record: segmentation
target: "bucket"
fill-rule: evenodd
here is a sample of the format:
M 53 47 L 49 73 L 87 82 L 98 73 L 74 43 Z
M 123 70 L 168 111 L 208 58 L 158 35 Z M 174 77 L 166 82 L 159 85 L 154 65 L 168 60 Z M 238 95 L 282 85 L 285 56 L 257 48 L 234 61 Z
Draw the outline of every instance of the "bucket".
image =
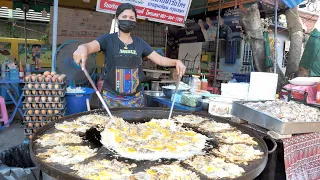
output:
M 86 100 L 87 99 L 91 100 L 92 96 L 93 92 L 94 94 L 94 89 L 90 88 L 83 88 L 81 89 L 85 92 L 78 93 L 80 92 L 74 93 L 66 93 L 67 106 L 66 115 L 69 115 L 82 112 L 87 111 Z

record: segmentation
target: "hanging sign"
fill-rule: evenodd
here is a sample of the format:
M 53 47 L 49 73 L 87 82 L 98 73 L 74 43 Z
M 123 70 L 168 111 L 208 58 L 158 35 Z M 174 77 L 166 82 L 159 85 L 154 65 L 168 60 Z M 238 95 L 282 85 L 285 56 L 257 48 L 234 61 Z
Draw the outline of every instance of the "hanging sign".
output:
M 183 26 L 188 14 L 190 6 L 192 0 L 97 0 L 96 11 L 108 13 L 115 14 L 116 10 L 121 3 L 131 3 L 136 7 L 137 13 L 138 18 L 144 19 L 148 19 L 150 21 L 160 22 L 162 23 L 175 25 L 179 26 Z

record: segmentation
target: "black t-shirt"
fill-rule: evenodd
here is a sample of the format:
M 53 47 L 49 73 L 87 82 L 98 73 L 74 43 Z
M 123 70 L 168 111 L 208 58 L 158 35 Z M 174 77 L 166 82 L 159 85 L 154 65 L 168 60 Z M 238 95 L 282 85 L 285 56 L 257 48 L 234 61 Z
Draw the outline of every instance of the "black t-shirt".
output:
M 111 34 L 104 34 L 100 36 L 96 39 L 99 43 L 100 45 L 100 50 L 104 52 L 105 58 L 106 68 L 106 72 L 109 72 L 111 68 L 114 68 L 114 45 L 116 44 L 120 44 L 120 49 L 124 49 L 124 44 L 118 37 L 118 33 L 115 33 Z M 127 46 L 129 51 L 130 50 L 136 50 L 137 55 L 142 57 L 147 56 L 148 56 L 154 51 L 151 46 L 142 39 L 138 37 L 132 37 L 134 43 L 132 43 Z M 113 42 L 113 40 L 119 41 L 117 42 Z

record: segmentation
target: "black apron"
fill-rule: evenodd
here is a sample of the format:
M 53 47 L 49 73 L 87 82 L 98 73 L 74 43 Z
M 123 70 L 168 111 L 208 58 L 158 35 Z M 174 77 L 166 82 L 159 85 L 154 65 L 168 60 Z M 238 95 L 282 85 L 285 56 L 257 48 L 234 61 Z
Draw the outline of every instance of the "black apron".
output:
M 142 68 L 142 57 L 137 55 L 137 51 L 135 45 L 135 38 L 133 38 L 133 46 L 135 51 L 128 49 L 122 49 L 119 47 L 123 47 L 124 43 L 117 37 L 119 36 L 113 36 L 112 38 L 113 44 L 114 62 L 112 66 L 106 74 L 104 85 L 105 92 L 102 93 L 107 96 L 103 97 L 109 106 L 113 107 L 113 103 L 116 97 L 122 98 L 124 102 L 123 105 L 128 106 L 126 102 L 129 98 L 131 102 L 133 97 L 141 98 L 142 94 L 141 80 L 144 76 Z M 112 96 L 106 95 L 112 92 Z M 121 106 L 120 104 L 115 107 Z

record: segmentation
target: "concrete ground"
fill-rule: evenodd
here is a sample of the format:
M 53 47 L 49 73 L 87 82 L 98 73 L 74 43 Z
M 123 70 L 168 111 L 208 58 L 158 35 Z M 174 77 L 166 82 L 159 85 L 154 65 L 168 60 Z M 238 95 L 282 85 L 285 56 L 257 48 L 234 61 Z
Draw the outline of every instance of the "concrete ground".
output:
M 16 115 L 9 127 L 5 128 L 2 130 L 0 130 L 0 153 L 4 151 L 20 144 L 26 139 L 26 136 L 24 134 L 24 126 L 22 122 L 22 116 L 18 113 L 16 113 Z M 98 108 L 99 104 L 98 99 L 95 94 L 94 94 L 91 101 L 91 109 L 94 109 Z M 9 116 L 13 110 L 15 106 L 13 105 L 7 105 L 7 109 Z

